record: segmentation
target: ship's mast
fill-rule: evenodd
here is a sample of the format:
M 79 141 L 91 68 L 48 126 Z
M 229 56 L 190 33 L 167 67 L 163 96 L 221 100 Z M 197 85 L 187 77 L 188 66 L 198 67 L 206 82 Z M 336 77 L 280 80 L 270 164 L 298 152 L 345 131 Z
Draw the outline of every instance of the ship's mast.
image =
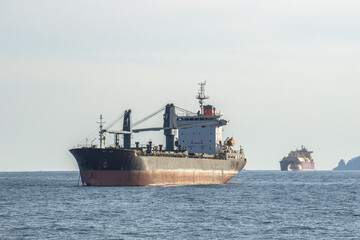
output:
M 106 122 L 103 122 L 103 118 L 101 113 L 99 120 L 100 118 L 100 122 L 96 122 L 100 124 L 99 127 L 99 136 L 100 144 L 100 148 L 102 148 L 102 141 L 104 140 L 103 137 L 103 132 L 104 134 L 103 128 L 103 124 Z
M 205 95 L 205 87 L 204 87 L 206 84 L 206 79 L 204 82 L 200 83 L 199 82 L 200 88 L 198 94 L 196 98 L 199 99 L 200 107 L 201 111 L 201 115 L 203 115 L 203 109 L 204 99 L 209 99 L 209 97 Z

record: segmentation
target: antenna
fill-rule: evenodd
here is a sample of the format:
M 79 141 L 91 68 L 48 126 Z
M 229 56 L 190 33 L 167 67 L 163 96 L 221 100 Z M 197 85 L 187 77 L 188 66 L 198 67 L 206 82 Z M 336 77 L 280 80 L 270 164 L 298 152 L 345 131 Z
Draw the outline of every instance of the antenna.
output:
M 206 79 L 204 82 L 197 84 L 201 86 L 200 87 L 198 94 L 196 98 L 199 99 L 200 107 L 201 111 L 201 115 L 203 115 L 203 109 L 204 99 L 209 99 L 209 97 L 205 95 L 205 87 L 204 87 L 206 84 Z
M 102 141 L 105 140 L 103 136 L 104 131 L 103 128 L 103 124 L 107 122 L 103 122 L 103 118 L 101 113 L 99 120 L 100 118 L 100 122 L 96 122 L 100 124 L 99 127 L 99 136 L 100 144 L 100 148 L 102 148 Z

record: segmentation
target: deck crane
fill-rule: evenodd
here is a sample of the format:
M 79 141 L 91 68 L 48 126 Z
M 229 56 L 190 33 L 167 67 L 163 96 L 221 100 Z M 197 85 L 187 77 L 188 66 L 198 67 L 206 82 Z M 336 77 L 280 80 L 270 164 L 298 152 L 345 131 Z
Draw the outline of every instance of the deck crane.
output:
M 214 117 L 213 121 L 205 122 L 194 124 L 183 124 L 185 123 L 178 124 L 178 115 L 176 115 L 175 109 L 185 112 L 188 116 L 190 114 L 195 116 L 200 114 L 197 114 L 179 107 L 177 107 L 173 104 L 167 104 L 166 106 L 156 111 L 148 116 L 133 124 L 132 125 L 131 109 L 127 110 L 119 117 L 108 126 L 104 128 L 100 131 L 100 134 L 107 133 L 114 134 L 115 144 L 117 147 L 119 144 L 119 136 L 120 134 L 124 135 L 123 143 L 124 147 L 128 149 L 131 148 L 131 134 L 149 131 L 159 131 L 164 130 L 164 134 L 166 138 L 166 151 L 173 151 L 175 143 L 175 135 L 177 129 L 188 128 L 203 126 L 209 126 L 213 125 L 222 126 L 227 124 L 227 121 L 222 119 L 218 120 L 217 121 Z M 133 127 L 138 125 L 155 116 L 163 111 L 165 109 L 163 126 L 159 127 L 141 128 L 133 129 Z M 122 130 L 110 130 L 111 127 L 122 118 L 123 116 L 123 126 Z

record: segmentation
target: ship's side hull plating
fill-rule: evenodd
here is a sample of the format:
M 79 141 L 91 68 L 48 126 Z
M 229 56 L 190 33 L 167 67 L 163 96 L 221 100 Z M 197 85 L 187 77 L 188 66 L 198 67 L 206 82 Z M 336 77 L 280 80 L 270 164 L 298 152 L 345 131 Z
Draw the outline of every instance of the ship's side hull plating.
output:
M 219 184 L 225 183 L 238 173 L 236 172 L 207 172 L 198 170 L 188 171 L 141 171 L 137 170 L 131 171 L 125 171 L 121 170 L 117 171 L 88 170 L 84 171 L 80 171 L 82 179 L 83 185 L 102 186 L 164 186 L 187 185 Z
M 246 162 L 245 158 L 233 158 L 226 160 L 221 159 L 193 158 L 174 156 L 138 156 L 133 150 L 115 149 L 99 149 L 81 148 L 70 150 L 76 159 L 79 167 L 83 185 L 104 186 L 157 186 L 180 185 L 220 184 L 228 181 L 244 168 Z

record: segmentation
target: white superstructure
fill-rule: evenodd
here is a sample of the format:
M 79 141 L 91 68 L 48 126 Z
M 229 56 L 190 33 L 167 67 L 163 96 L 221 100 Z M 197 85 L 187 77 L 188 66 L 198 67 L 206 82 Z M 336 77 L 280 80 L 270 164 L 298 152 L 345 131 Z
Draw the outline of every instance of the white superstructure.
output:
M 219 153 L 224 143 L 222 141 L 222 126 L 227 124 L 227 121 L 223 119 L 220 119 L 221 115 L 216 113 L 216 109 L 211 105 L 204 105 L 204 100 L 210 98 L 205 95 L 205 87 L 206 81 L 200 84 L 200 89 L 196 97 L 199 101 L 200 106 L 200 110 L 197 115 L 187 116 L 178 116 L 176 124 L 178 128 L 178 139 L 177 143 L 179 149 L 186 149 L 190 153 L 198 153 L 215 154 Z M 189 126 L 188 128 L 185 126 Z
M 220 152 L 221 147 L 224 143 L 222 141 L 222 126 L 227 124 L 227 120 L 220 119 L 220 116 L 211 116 L 200 115 L 196 116 L 184 116 L 178 117 L 177 122 L 178 126 L 194 125 L 198 125 L 198 126 L 186 128 L 178 128 L 178 144 L 181 149 L 186 149 L 190 153 L 200 153 L 215 154 Z

